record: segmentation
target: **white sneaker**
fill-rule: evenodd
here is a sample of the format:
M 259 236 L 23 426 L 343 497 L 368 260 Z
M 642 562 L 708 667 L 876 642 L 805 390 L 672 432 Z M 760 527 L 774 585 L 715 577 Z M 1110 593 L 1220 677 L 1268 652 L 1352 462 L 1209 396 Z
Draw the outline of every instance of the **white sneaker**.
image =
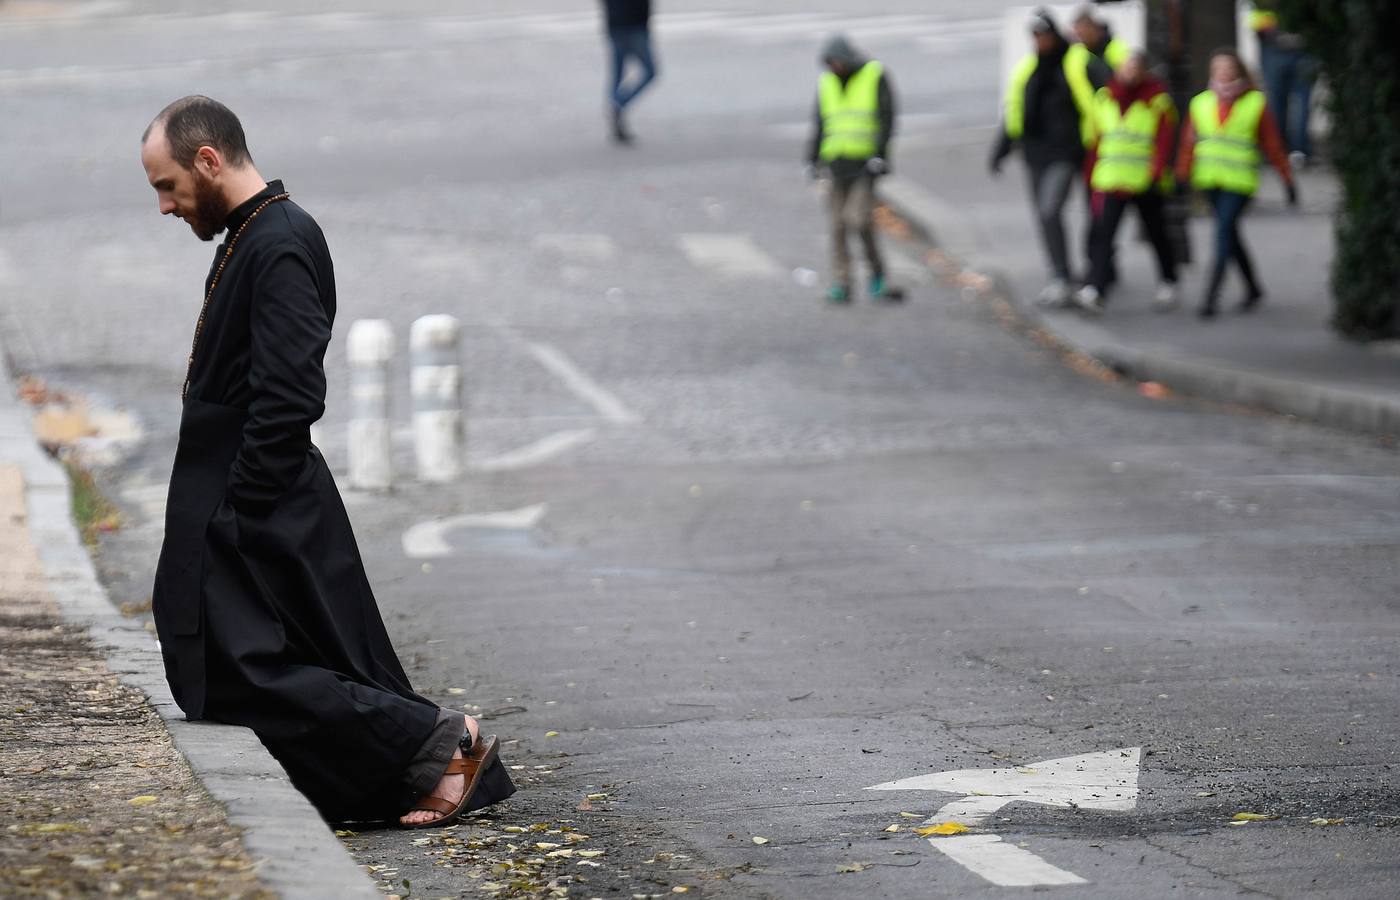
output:
M 1179 307 L 1179 296 L 1176 283 L 1170 282 L 1164 282 L 1159 285 L 1152 303 L 1153 310 L 1160 313 L 1172 312 Z
M 1085 312 L 1096 316 L 1101 314 L 1104 309 L 1103 299 L 1098 289 L 1091 285 L 1085 285 L 1074 294 L 1074 302 Z
M 1039 294 L 1037 301 L 1039 305 L 1049 308 L 1062 308 L 1069 304 L 1071 297 L 1071 288 L 1067 281 L 1057 278 L 1046 285 Z

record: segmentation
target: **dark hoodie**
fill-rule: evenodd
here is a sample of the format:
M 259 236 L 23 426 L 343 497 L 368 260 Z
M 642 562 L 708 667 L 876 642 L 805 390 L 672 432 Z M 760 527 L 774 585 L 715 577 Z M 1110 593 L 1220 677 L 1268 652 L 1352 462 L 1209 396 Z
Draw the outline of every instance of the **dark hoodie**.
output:
M 1025 87 L 1024 104 L 1024 129 L 1020 144 L 1028 165 L 1038 168 L 1060 160 L 1080 164 L 1084 158 L 1084 150 L 1080 129 L 1080 114 L 1064 72 L 1064 57 L 1070 45 L 1058 31 L 1054 31 L 1055 46 L 1038 56 L 1038 62 Z M 1014 143 L 1003 128 L 994 155 L 997 159 L 1004 158 L 1011 150 Z

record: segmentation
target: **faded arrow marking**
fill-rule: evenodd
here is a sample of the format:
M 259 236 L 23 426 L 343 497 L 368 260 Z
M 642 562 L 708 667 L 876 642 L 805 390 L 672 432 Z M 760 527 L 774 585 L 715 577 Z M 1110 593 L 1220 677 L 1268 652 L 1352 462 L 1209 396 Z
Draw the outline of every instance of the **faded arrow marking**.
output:
M 401 541 L 404 552 L 409 558 L 420 559 L 438 558 L 450 555 L 452 550 L 446 539 L 446 534 L 450 531 L 467 528 L 481 528 L 507 530 L 527 530 L 535 526 L 547 511 L 547 504 L 542 503 L 515 510 L 487 513 L 473 513 L 434 519 L 416 524 L 404 532 Z
M 1122 811 L 1136 807 L 1141 751 L 1140 746 L 1048 760 L 1026 766 L 985 769 L 965 769 L 908 778 L 872 786 L 869 790 L 931 790 L 966 795 L 944 806 L 924 824 L 933 825 L 951 821 L 976 828 L 1007 804 L 1022 802 L 1058 807 Z M 934 848 L 990 882 L 1004 887 L 1084 883 L 1084 878 L 1054 866 L 1030 852 L 1003 842 L 997 834 L 977 834 L 927 838 Z

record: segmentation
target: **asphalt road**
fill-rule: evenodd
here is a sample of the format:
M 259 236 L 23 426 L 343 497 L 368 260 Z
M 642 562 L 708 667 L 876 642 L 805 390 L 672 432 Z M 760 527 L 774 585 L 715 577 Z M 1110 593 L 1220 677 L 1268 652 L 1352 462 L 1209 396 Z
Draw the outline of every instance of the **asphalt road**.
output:
M 502 711 L 491 723 L 527 789 L 495 814 L 496 825 L 571 824 L 606 851 L 595 868 L 566 857 L 558 869 L 589 877 L 570 896 L 651 894 L 687 886 L 708 897 L 1013 896 L 1031 887 L 999 887 L 953 858 L 909 831 L 959 794 L 865 791 L 872 785 L 951 769 L 1013 767 L 1007 777 L 1055 774 L 1039 761 L 1109 750 L 1127 798 L 1123 809 L 1007 804 L 982 827 L 1084 882 L 1053 888 L 1063 896 L 1392 896 L 1400 892 L 1400 800 L 1396 787 L 1400 616 L 1400 460 L 1362 438 L 1202 404 L 1156 399 L 1078 374 L 925 271 L 914 248 L 890 246 L 908 304 L 829 309 L 818 300 L 826 249 L 820 199 L 797 171 L 822 36 L 842 24 L 891 67 L 908 123 L 893 160 L 945 151 L 992 122 L 1001 3 L 885 3 L 847 18 L 836 3 L 667 4 L 657 27 L 662 79 L 636 110 L 637 146 L 619 150 L 603 140 L 600 45 L 591 5 L 539 0 L 500 12 L 296 3 L 213 15 L 188 3 L 54 3 L 0 11 L 0 320 L 16 365 L 135 414 L 146 434 L 101 473 L 131 521 L 104 543 L 102 570 L 118 602 L 142 600 L 154 566 L 184 355 L 211 249 L 157 214 L 136 155 L 140 130 L 165 101 L 192 91 L 221 97 L 243 116 L 256 162 L 322 222 L 339 266 L 340 335 L 355 317 L 387 317 L 403 339 L 416 315 L 447 311 L 463 320 L 471 474 L 448 489 L 413 484 L 406 433 L 397 445 L 406 480 L 391 495 L 347 497 L 385 616 L 417 687 L 445 703 Z M 414 896 L 480 896 L 482 882 L 449 865 L 452 848 L 396 831 L 346 838 L 387 883 L 410 878 Z M 446 530 L 447 555 L 410 555 L 404 533 L 430 519 L 542 505 L 536 526 Z M 321 442 L 343 472 L 347 380 L 342 339 L 331 347 L 332 396 Z M 930 192 L 966 193 L 922 166 Z M 406 373 L 399 367 L 399 416 L 407 423 Z M 1233 826 L 1239 811 L 1279 817 Z

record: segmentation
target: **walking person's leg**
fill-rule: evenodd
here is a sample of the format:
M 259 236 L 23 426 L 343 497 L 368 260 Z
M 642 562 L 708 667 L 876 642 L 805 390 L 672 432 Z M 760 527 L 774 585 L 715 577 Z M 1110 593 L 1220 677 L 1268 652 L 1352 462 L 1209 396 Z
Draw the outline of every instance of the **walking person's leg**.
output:
M 1127 203 L 1125 199 L 1111 194 L 1097 193 L 1091 203 L 1091 210 L 1095 212 L 1094 242 L 1091 248 L 1089 276 L 1086 285 L 1076 294 L 1076 302 L 1087 312 L 1095 314 L 1102 312 L 1108 290 L 1111 284 L 1111 248 Z
M 886 293 L 885 266 L 879 247 L 874 218 L 874 177 L 870 175 L 861 175 L 852 187 L 852 195 L 847 205 L 848 225 L 855 228 L 860 237 L 869 271 L 869 293 L 873 300 L 884 298 Z
M 851 258 L 848 242 L 846 210 L 854 183 L 852 179 L 832 177 L 829 182 L 828 209 L 832 249 L 832 276 L 827 298 L 834 302 L 848 302 L 850 298 L 851 272 Z
M 624 108 L 632 103 L 640 93 L 648 87 L 657 76 L 657 68 L 648 31 L 646 27 L 624 29 L 623 37 L 627 55 L 636 61 L 639 70 L 626 90 L 619 90 L 618 105 Z
M 1298 60 L 1289 103 L 1291 117 L 1286 125 L 1286 142 L 1299 167 L 1306 164 L 1312 157 L 1310 121 L 1312 94 L 1318 70 L 1317 59 L 1303 52 Z
M 623 85 L 628 54 L 625 29 L 609 28 L 608 35 L 610 58 L 610 76 L 608 88 L 608 102 L 614 141 L 624 143 L 630 139 L 623 118 Z
M 1211 269 L 1199 314 L 1203 318 L 1213 318 L 1218 311 L 1218 299 L 1226 268 L 1231 260 L 1240 261 L 1238 221 L 1248 201 L 1248 196 L 1218 189 L 1211 189 L 1207 194 L 1215 213 L 1215 248 Z M 1252 268 L 1246 255 L 1240 268 L 1248 283 L 1253 281 Z
M 1264 293 L 1257 279 L 1251 257 L 1243 240 L 1242 222 L 1251 198 L 1246 195 L 1233 195 L 1238 208 L 1232 219 L 1231 257 L 1235 262 L 1245 283 L 1246 291 L 1238 308 L 1242 312 L 1252 311 L 1263 301 Z
M 1152 305 L 1156 311 L 1163 312 L 1174 310 L 1178 303 L 1177 282 L 1177 268 L 1174 249 L 1166 224 L 1165 198 L 1156 189 L 1150 189 L 1136 196 L 1134 200 L 1156 257 L 1159 276 L 1159 285 Z
M 1038 164 L 1029 167 L 1031 195 L 1043 246 L 1051 268 L 1052 280 L 1042 295 L 1042 301 L 1059 304 L 1068 299 L 1071 276 L 1064 225 L 1063 212 L 1076 173 L 1074 164 L 1066 161 L 1057 161 L 1046 164 Z

